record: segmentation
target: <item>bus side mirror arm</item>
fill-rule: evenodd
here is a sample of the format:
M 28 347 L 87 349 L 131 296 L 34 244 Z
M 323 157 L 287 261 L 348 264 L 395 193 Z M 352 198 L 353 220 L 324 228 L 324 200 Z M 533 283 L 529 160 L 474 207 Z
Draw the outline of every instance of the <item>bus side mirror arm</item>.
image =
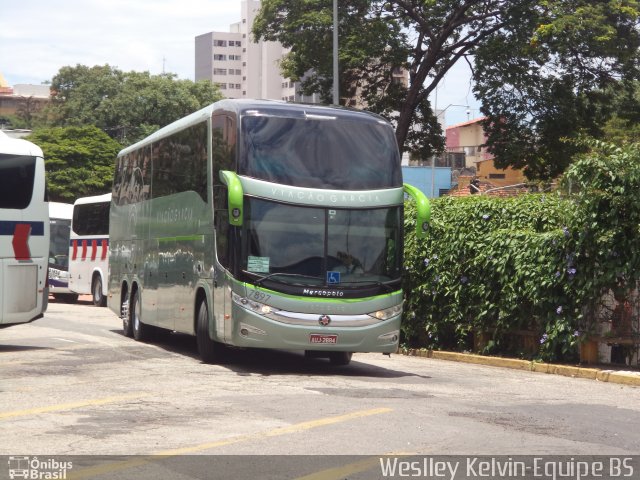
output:
M 403 186 L 404 192 L 413 198 L 416 203 L 416 209 L 417 213 L 416 218 L 416 236 L 418 239 L 422 239 L 426 237 L 429 224 L 431 207 L 428 199 L 424 193 L 410 184 L 404 183 Z
M 220 171 L 220 181 L 227 186 L 228 198 L 229 223 L 234 226 L 242 226 L 243 222 L 243 188 L 239 178 L 235 172 L 227 171 Z

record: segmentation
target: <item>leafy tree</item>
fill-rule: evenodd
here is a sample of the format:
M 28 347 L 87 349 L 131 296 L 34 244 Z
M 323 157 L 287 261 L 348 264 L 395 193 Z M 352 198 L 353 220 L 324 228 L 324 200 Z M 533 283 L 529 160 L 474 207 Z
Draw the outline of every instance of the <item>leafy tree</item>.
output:
M 26 138 L 41 147 L 44 153 L 49 195 L 51 201 L 72 202 L 78 197 L 108 193 L 111 189 L 115 159 L 122 146 L 97 127 L 90 125 L 81 127 L 56 127 L 37 129 Z
M 585 151 L 582 144 L 565 140 L 585 135 L 600 138 L 604 135 L 603 126 L 615 111 L 615 97 L 626 96 L 638 107 L 638 99 L 626 92 L 633 84 L 629 81 L 638 75 L 640 38 L 638 30 L 638 2 L 634 0 L 548 0 L 534 2 L 510 9 L 505 14 L 503 27 L 476 49 L 475 74 L 475 92 L 482 102 L 482 111 L 487 117 L 484 124 L 489 150 L 496 156 L 496 166 L 524 168 L 530 178 L 553 178 L 564 171 L 575 154 Z
M 499 166 L 527 167 L 527 173 L 533 177 L 553 177 L 564 170 L 572 155 L 582 150 L 562 139 L 579 134 L 602 135 L 601 126 L 611 114 L 610 89 L 620 78 L 633 78 L 637 69 L 639 39 L 637 29 L 638 7 L 635 0 L 401 0 L 393 1 L 358 0 L 339 4 L 340 57 L 340 90 L 345 104 L 357 96 L 364 99 L 366 107 L 390 117 L 395 115 L 397 139 L 401 149 L 424 154 L 442 148 L 428 98 L 454 63 L 475 56 L 474 79 L 476 83 L 475 93 L 483 103 L 489 146 Z M 291 50 L 282 64 L 283 75 L 301 81 L 304 93 L 320 92 L 324 101 L 329 102 L 332 80 L 332 2 L 328 0 L 264 0 L 253 31 L 256 38 L 279 41 Z M 400 67 L 409 71 L 409 86 L 396 83 L 392 73 Z
M 82 65 L 62 67 L 52 80 L 52 103 L 46 114 L 48 121 L 55 126 L 72 126 L 94 125 L 102 129 L 125 145 L 135 142 L 157 129 L 222 98 L 217 87 L 206 81 L 195 83 L 189 80 L 178 80 L 174 74 L 151 75 L 147 72 L 123 72 L 109 65 L 89 67 Z
M 528 2 L 524 0 L 469 0 L 387 1 L 358 0 L 339 3 L 340 89 L 345 98 L 341 102 L 349 104 L 357 97 L 363 98 L 365 107 L 395 120 L 399 148 L 423 155 L 443 150 L 442 133 L 435 119 L 428 97 L 452 66 L 473 52 L 474 47 L 501 29 L 505 20 L 502 12 Z M 332 80 L 332 0 L 264 0 L 254 24 L 253 34 L 257 38 L 279 41 L 291 50 L 282 63 L 283 75 L 296 81 L 301 80 L 304 93 L 320 92 L 324 101 L 329 102 Z M 398 82 L 393 74 L 401 68 L 409 72 L 409 86 Z
M 613 100 L 613 107 L 614 113 L 604 126 L 603 131 L 604 137 L 607 142 L 618 145 L 622 145 L 640 142 L 640 82 L 635 81 L 627 84 L 624 88 L 618 89 Z

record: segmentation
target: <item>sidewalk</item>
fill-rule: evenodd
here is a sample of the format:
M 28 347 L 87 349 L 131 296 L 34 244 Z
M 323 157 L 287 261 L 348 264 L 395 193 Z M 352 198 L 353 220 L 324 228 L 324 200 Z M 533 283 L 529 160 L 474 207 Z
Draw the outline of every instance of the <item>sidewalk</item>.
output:
M 420 350 L 411 349 L 398 352 L 405 355 L 475 364 L 536 372 L 541 373 L 561 375 L 570 377 L 590 379 L 605 382 L 634 386 L 640 386 L 640 371 L 634 371 L 615 368 L 609 369 L 544 363 L 526 360 L 478 355 L 472 354 L 420 349 Z

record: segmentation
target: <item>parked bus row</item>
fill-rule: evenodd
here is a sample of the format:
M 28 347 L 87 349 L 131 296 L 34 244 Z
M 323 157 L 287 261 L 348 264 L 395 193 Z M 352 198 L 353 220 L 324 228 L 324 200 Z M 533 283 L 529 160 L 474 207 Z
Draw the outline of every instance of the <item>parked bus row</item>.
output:
M 49 292 L 58 300 L 70 303 L 76 302 L 79 295 L 91 294 L 95 306 L 106 306 L 106 290 L 107 286 L 109 231 L 109 211 L 111 200 L 111 193 L 103 195 L 79 198 L 72 204 L 49 202 L 51 238 L 49 260 Z
M 54 232 L 50 256 L 52 293 L 63 300 L 74 301 L 77 294 L 91 293 L 96 306 L 106 303 L 121 318 L 124 334 L 143 341 L 156 328 L 194 335 L 203 362 L 224 361 L 226 346 L 304 350 L 309 356 L 323 356 L 340 365 L 349 363 L 353 352 L 395 352 L 398 347 L 403 297 L 401 289 L 403 254 L 405 193 L 417 201 L 416 235 L 425 236 L 429 218 L 429 202 L 419 190 L 402 182 L 399 152 L 392 126 L 381 117 L 363 111 L 270 101 L 222 100 L 169 125 L 118 153 L 111 194 L 80 199 L 62 213 L 51 205 L 51 227 Z M 39 207 L 44 208 L 44 167 L 38 175 Z M 49 224 L 45 221 L 42 237 L 47 239 Z M 47 291 L 43 277 L 40 292 Z M 42 164 L 41 151 L 34 161 Z M 63 226 L 69 225 L 67 242 Z

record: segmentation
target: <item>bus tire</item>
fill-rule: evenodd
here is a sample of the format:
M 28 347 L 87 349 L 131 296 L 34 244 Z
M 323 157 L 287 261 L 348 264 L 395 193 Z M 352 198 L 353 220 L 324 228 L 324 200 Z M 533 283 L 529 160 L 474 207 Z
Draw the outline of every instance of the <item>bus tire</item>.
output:
M 144 341 L 150 337 L 150 331 L 151 327 L 143 323 L 141 319 L 141 305 L 138 290 L 135 290 L 131 296 L 130 307 L 130 320 L 133 336 L 136 341 Z
M 96 275 L 93 280 L 92 285 L 92 292 L 93 302 L 95 306 L 102 307 L 106 306 L 106 297 L 103 293 L 102 279 L 100 275 Z
M 123 335 L 130 338 L 133 336 L 133 332 L 130 309 L 129 308 L 130 303 L 125 294 L 122 301 L 120 310 L 123 327 Z
M 329 359 L 331 364 L 337 366 L 345 366 L 349 364 L 352 358 L 352 352 L 330 352 Z
M 212 340 L 209 335 L 208 324 L 208 310 L 207 303 L 204 299 L 199 305 L 196 326 L 196 336 L 198 351 L 202 361 L 207 364 L 220 363 L 222 360 L 224 346 L 221 344 Z

